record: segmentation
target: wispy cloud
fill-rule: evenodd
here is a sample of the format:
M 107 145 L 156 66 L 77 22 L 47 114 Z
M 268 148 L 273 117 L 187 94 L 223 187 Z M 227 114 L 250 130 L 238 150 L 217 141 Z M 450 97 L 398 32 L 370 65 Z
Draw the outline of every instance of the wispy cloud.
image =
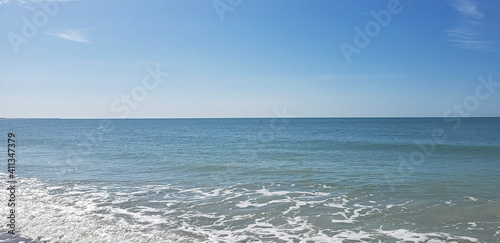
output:
M 455 0 L 455 1 L 452 5 L 458 12 L 467 17 L 473 18 L 480 19 L 484 18 L 484 14 L 480 12 L 479 12 L 478 8 L 477 3 L 472 0 Z
M 83 43 L 89 43 L 89 42 L 83 34 L 78 31 L 69 29 L 71 30 L 58 31 L 60 32 L 52 33 L 46 33 L 46 34 L 58 37 L 66 40 Z
M 484 11 L 476 0 L 454 0 L 451 5 L 459 14 L 459 25 L 453 29 L 445 31 L 447 37 L 447 41 L 451 42 L 456 46 L 463 49 L 495 51 L 499 50 L 498 45 L 498 41 L 490 40 L 485 34 L 484 27 L 488 25 Z
M 14 3 L 21 6 L 28 8 L 32 10 L 32 7 L 28 5 L 32 5 L 36 3 L 51 2 L 57 2 L 63 4 L 67 3 L 68 2 L 79 1 L 77 0 L 0 0 L 0 5 L 8 3 Z
M 328 74 L 326 75 L 319 75 L 318 78 L 324 80 L 366 80 L 383 79 L 387 79 L 400 78 L 404 77 L 404 75 L 396 74 Z
M 485 50 L 489 49 L 493 50 L 495 45 L 497 42 L 486 40 L 483 37 L 480 33 L 472 29 L 468 28 L 459 28 L 447 31 L 446 32 L 449 38 L 448 41 L 453 42 L 455 46 L 465 49 L 481 50 Z

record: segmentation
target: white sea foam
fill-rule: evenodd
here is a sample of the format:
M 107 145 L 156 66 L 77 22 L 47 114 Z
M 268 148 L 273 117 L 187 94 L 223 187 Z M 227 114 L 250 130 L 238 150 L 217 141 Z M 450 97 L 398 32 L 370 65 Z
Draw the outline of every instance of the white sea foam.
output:
M 401 241 L 396 242 L 434 242 L 438 243 L 452 242 L 458 240 L 468 242 L 479 242 L 479 240 L 475 238 L 463 236 L 453 236 L 447 233 L 423 233 L 413 232 L 409 230 L 405 229 L 389 230 L 385 231 L 380 229 L 378 232 L 385 235 L 390 236 Z
M 395 204 L 389 204 L 385 206 L 387 207 L 385 208 L 390 209 L 396 206 L 402 207 L 407 204 L 411 202 L 409 201 L 407 201 L 407 202 L 399 204 L 393 205 Z
M 421 241 L 434 242 L 458 241 L 465 242 L 478 242 L 476 238 L 461 236 L 454 236 L 444 233 L 422 233 L 408 229 L 380 230 L 363 227 L 367 217 L 382 217 L 396 207 L 402 207 L 410 201 L 386 205 L 378 204 L 374 200 L 317 192 L 286 190 L 282 187 L 265 187 L 256 190 L 239 186 L 212 188 L 184 188 L 161 185 L 152 185 L 137 187 L 109 185 L 102 187 L 90 184 L 80 185 L 50 186 L 32 178 L 20 181 L 19 202 L 18 226 L 22 235 L 35 239 L 43 239 L 49 242 L 177 242 L 181 241 L 192 242 L 271 242 L 279 240 L 286 242 L 334 242 L 351 241 L 355 242 L 374 241 L 417 242 Z M 0 200 L 5 201 L 5 194 L 1 194 Z M 5 209 L 0 216 L 5 218 Z M 316 220 L 321 221 L 323 225 L 319 226 Z M 476 226 L 474 222 L 470 222 L 469 226 Z
M 466 198 L 470 200 L 475 202 L 478 201 L 478 198 L 470 196 L 466 196 L 463 198 Z
M 469 222 L 466 224 L 473 226 L 471 227 L 476 227 L 477 225 L 477 223 L 473 222 Z
M 345 208 L 344 204 L 338 203 L 327 203 L 323 205 L 326 205 L 324 206 L 339 208 Z

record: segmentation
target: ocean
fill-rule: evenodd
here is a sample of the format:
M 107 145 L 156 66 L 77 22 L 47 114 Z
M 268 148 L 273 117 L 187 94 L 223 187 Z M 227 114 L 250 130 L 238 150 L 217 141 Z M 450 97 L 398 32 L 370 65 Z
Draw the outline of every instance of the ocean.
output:
M 240 119 L 0 119 L 0 129 L 3 142 L 1 181 L 3 188 L 8 188 L 7 151 L 9 133 L 15 134 L 15 176 L 17 180 L 15 196 L 15 234 L 42 242 L 430 242 L 500 242 L 500 118 L 348 118 L 253 118 Z M 4 189 L 0 195 L 2 231 L 7 233 L 9 191 Z M 3 241 L 9 242 L 4 233 Z

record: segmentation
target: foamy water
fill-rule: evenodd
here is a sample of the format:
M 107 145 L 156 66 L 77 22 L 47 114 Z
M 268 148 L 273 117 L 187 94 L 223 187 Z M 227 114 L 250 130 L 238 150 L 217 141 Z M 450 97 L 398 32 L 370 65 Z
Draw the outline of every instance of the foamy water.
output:
M 477 238 L 464 235 L 441 232 L 445 228 L 454 228 L 472 232 L 494 231 L 498 225 L 482 221 L 468 222 L 457 222 L 452 225 L 443 225 L 439 231 L 419 230 L 416 222 L 422 210 L 426 211 L 457 207 L 449 210 L 456 213 L 464 209 L 463 205 L 473 201 L 469 198 L 452 200 L 451 207 L 449 202 L 422 207 L 418 202 L 410 201 L 395 203 L 372 194 L 354 196 L 340 193 L 343 189 L 319 185 L 303 188 L 297 186 L 269 185 L 260 188 L 256 185 L 237 185 L 219 188 L 181 188 L 168 185 L 146 185 L 139 187 L 125 187 L 115 184 L 98 184 L 90 183 L 82 185 L 67 183 L 57 186 L 51 186 L 36 179 L 24 179 L 18 184 L 19 190 L 18 223 L 23 236 L 49 242 L 254 242 L 341 242 L 347 240 L 355 241 L 434 242 L 481 242 Z M 477 213 L 472 210 L 468 212 L 460 212 L 464 215 Z M 493 202 L 484 202 L 484 208 Z M 6 200 L 6 196 L 2 194 L 1 200 Z M 2 218 L 7 216 L 3 211 Z

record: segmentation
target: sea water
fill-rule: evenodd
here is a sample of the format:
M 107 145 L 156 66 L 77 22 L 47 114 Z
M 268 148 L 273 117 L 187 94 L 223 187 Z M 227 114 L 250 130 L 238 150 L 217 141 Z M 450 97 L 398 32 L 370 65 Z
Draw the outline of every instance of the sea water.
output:
M 500 242 L 500 118 L 456 118 L 450 121 L 439 118 L 361 118 L 357 119 L 255 118 L 251 119 L 118 119 L 114 120 L 42 119 L 1 119 L 0 123 L 3 151 L 7 151 L 7 133 L 14 133 L 16 145 L 16 233 L 32 239 L 50 242 Z M 2 228 L 7 232 L 8 191 L 4 190 L 0 195 Z M 8 188 L 7 153 L 4 153 L 1 177 L 2 188 Z

